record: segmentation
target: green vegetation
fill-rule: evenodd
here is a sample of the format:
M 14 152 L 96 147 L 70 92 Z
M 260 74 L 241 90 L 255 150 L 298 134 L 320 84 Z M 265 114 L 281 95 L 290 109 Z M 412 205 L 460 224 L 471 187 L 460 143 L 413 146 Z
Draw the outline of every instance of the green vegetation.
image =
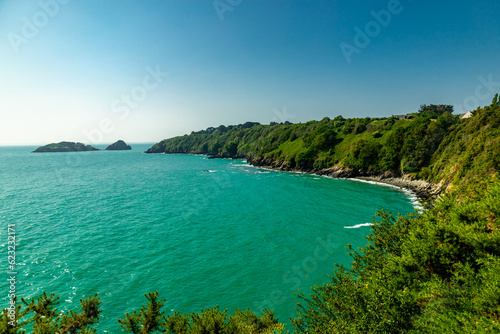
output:
M 218 157 L 231 157 L 246 158 L 256 165 L 267 165 L 287 170 L 296 169 L 316 172 L 337 166 L 353 169 L 356 175 L 390 172 L 395 175 L 410 173 L 425 177 L 426 168 L 431 168 L 431 159 L 445 137 L 462 124 L 458 117 L 451 114 L 453 110 L 452 106 L 442 105 L 423 105 L 410 119 L 380 118 L 345 119 L 341 116 L 331 119 L 327 117 L 320 121 L 311 121 L 306 123 L 265 125 L 249 122 L 242 125 L 213 128 L 183 136 L 164 140 L 149 149 L 147 153 L 194 153 L 209 154 Z
M 100 306 L 101 302 L 96 295 L 80 301 L 82 312 L 78 313 L 71 311 L 64 313 L 60 313 L 55 307 L 60 303 L 59 298 L 52 294 L 50 296 L 45 293 L 36 300 L 33 300 L 29 303 L 22 299 L 22 303 L 16 306 L 15 310 L 3 309 L 0 319 L 0 333 L 5 334 L 22 334 L 27 332 L 23 329 L 27 326 L 32 328 L 32 333 L 41 334 L 68 333 L 79 333 L 86 334 L 95 333 L 95 330 L 89 327 L 99 322 Z M 28 314 L 32 314 L 31 318 Z
M 432 163 L 429 169 L 423 172 L 428 179 L 444 182 L 452 185 L 459 184 L 464 184 L 475 180 L 479 181 L 492 174 L 496 171 L 500 170 L 500 107 L 497 103 L 475 111 L 473 117 L 461 121 L 461 124 L 448 134 L 432 158 Z
M 363 175 L 380 175 L 385 174 L 395 176 L 409 174 L 414 177 L 435 182 L 444 181 L 443 185 L 455 184 L 476 177 L 480 179 L 499 168 L 500 153 L 499 149 L 500 133 L 499 99 L 497 94 L 490 106 L 474 111 L 474 117 L 460 120 L 457 115 L 452 115 L 453 107 L 448 105 L 422 105 L 417 113 L 410 115 L 410 119 L 382 118 L 345 119 L 341 116 L 331 119 L 327 117 L 320 121 L 312 121 L 305 123 L 264 125 L 249 122 L 242 125 L 212 128 L 187 135 L 164 140 L 156 144 L 146 152 L 151 153 L 195 153 L 208 154 L 217 157 L 247 158 L 252 164 L 269 166 L 287 170 L 296 169 L 309 172 L 324 173 L 333 167 L 346 168 L 353 170 L 350 176 Z
M 500 333 L 500 175 L 500 101 L 497 93 L 490 106 L 475 110 L 472 118 L 461 120 L 451 114 L 450 106 L 423 106 L 408 119 L 386 118 L 345 119 L 340 116 L 301 124 L 274 124 L 267 126 L 249 122 L 238 126 L 222 126 L 163 141 L 153 146 L 148 152 L 187 153 L 203 153 L 223 157 L 245 157 L 257 164 L 265 164 L 286 169 L 294 168 L 318 172 L 336 166 L 351 168 L 360 174 L 378 173 L 409 174 L 442 184 L 444 191 L 425 212 L 396 218 L 386 211 L 377 212 L 367 246 L 358 250 L 348 249 L 353 261 L 349 267 L 336 266 L 329 283 L 313 287 L 310 293 L 299 293 L 298 315 L 292 320 L 296 333 Z M 158 300 L 158 293 L 149 293 L 147 306 L 126 315 L 119 322 L 123 329 L 132 333 L 284 333 L 283 325 L 266 309 L 261 317 L 250 311 L 237 311 L 231 316 L 217 307 L 188 315 L 177 313 L 165 317 L 161 309 L 166 300 Z M 36 333 L 94 333 L 90 326 L 97 322 L 100 311 L 98 297 L 90 297 L 82 302 L 82 312 L 60 314 L 54 309 L 57 299 L 45 294 L 37 302 L 25 303 L 25 310 L 19 304 L 15 311 L 20 322 L 13 327 L 9 325 L 8 310 L 4 309 L 0 322 L 0 333 L 24 333 L 23 326 L 31 325 Z M 25 321 L 29 313 L 35 314 Z
M 139 313 L 135 311 L 131 314 L 127 313 L 125 318 L 118 320 L 122 328 L 131 333 L 138 334 L 143 334 L 159 332 L 170 334 L 194 334 L 213 333 L 228 334 L 232 333 L 253 334 L 276 334 L 283 333 L 284 326 L 275 319 L 272 311 L 264 310 L 262 317 L 248 310 L 244 311 L 238 310 L 231 316 L 227 317 L 227 310 L 220 311 L 218 306 L 211 309 L 202 310 L 199 314 L 195 313 L 188 315 L 176 312 L 172 315 L 164 317 L 161 309 L 165 300 L 158 301 L 158 292 L 146 294 L 148 301 L 147 307 L 143 306 Z
M 366 247 L 355 251 L 348 246 L 353 261 L 349 267 L 337 266 L 328 284 L 313 288 L 311 295 L 301 294 L 298 315 L 293 321 L 297 333 L 500 333 L 500 235 L 499 231 L 500 199 L 499 161 L 500 153 L 500 109 L 497 96 L 491 106 L 475 110 L 474 117 L 457 122 L 444 112 L 429 124 L 427 117 L 416 116 L 406 131 L 400 133 L 402 162 L 413 155 L 404 151 L 405 143 L 412 142 L 423 150 L 413 154 L 425 157 L 425 152 L 435 151 L 425 162 L 415 169 L 417 175 L 447 185 L 445 193 L 434 202 L 434 206 L 419 214 L 396 218 L 383 211 L 377 213 Z M 434 133 L 440 140 L 434 141 L 430 135 Z M 442 142 L 434 149 L 438 141 Z
M 162 333 L 171 334 L 231 334 L 235 333 L 248 334 L 284 334 L 288 333 L 275 317 L 273 311 L 263 310 L 261 317 L 249 310 L 244 311 L 238 310 L 228 317 L 227 310 L 220 311 L 218 306 L 211 309 L 201 310 L 201 312 L 187 315 L 176 312 L 172 315 L 165 316 L 162 309 L 165 300 L 158 300 L 158 292 L 146 294 L 147 306 L 143 306 L 140 311 L 135 311 L 126 314 L 125 318 L 117 320 L 126 332 L 136 334 Z M 41 297 L 28 303 L 23 298 L 22 303 L 25 307 L 18 305 L 13 313 L 18 321 L 13 321 L 9 314 L 8 308 L 3 310 L 0 320 L 0 334 L 21 334 L 26 333 L 25 327 L 31 327 L 34 334 L 71 334 L 76 333 L 89 334 L 97 332 L 91 326 L 99 322 L 100 306 L 101 302 L 97 296 L 91 297 L 84 300 L 80 300 L 82 312 L 78 313 L 71 311 L 62 314 L 54 307 L 59 304 L 58 297 L 44 293 Z M 26 319 L 30 313 L 34 313 L 31 318 Z
M 84 151 L 97 151 L 98 149 L 93 147 L 89 145 L 85 145 L 81 143 L 67 142 L 61 142 L 59 143 L 54 143 L 43 146 L 36 149 L 33 153 L 57 152 L 63 152 Z

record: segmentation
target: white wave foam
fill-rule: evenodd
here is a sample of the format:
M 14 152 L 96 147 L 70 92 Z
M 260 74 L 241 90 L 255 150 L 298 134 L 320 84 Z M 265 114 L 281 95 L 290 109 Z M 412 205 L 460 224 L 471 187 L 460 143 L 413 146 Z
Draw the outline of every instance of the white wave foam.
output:
M 356 229 L 361 227 L 370 226 L 373 224 L 371 223 L 362 223 L 364 224 L 360 224 L 352 226 L 344 226 L 344 228 L 349 229 Z
M 361 182 L 378 185 L 379 186 L 383 186 L 397 189 L 405 194 L 409 199 L 415 209 L 419 212 L 423 211 L 423 208 L 420 203 L 418 197 L 415 192 L 406 188 L 401 187 L 394 185 L 386 183 L 369 180 L 357 179 L 358 178 L 354 178 L 346 180 L 350 180 L 358 182 Z

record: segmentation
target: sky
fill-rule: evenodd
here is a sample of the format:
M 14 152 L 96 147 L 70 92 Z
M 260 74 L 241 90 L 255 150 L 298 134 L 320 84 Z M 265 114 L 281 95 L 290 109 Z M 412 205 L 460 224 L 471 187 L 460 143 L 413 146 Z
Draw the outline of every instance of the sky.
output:
M 383 117 L 414 112 L 423 104 L 452 104 L 458 113 L 490 104 L 495 92 L 500 92 L 500 3 L 496 0 L 454 1 L 406 0 L 132 0 L 0 0 L 0 145 L 39 145 L 63 141 L 76 141 L 88 144 L 110 143 L 120 139 L 129 143 L 154 142 L 214 126 L 237 124 L 252 121 L 263 123 L 290 121 L 294 123 L 337 117 Z

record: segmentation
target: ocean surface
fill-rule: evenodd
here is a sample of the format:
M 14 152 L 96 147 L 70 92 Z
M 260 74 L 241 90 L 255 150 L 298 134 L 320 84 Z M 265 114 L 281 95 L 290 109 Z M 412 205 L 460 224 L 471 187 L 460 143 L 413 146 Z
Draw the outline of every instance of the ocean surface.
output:
M 164 310 L 169 315 L 175 310 L 186 314 L 217 305 L 230 311 L 249 308 L 258 312 L 264 308 L 273 309 L 277 318 L 286 324 L 295 314 L 295 305 L 299 300 L 294 294 L 299 290 L 308 293 L 311 286 L 328 282 L 334 263 L 347 264 L 351 261 L 344 246 L 351 244 L 355 247 L 364 247 L 375 210 L 383 208 L 394 213 L 406 214 L 415 210 L 411 196 L 396 188 L 349 180 L 339 180 L 310 175 L 269 171 L 253 167 L 241 160 L 212 160 L 202 156 L 151 154 L 142 153 L 153 144 L 131 144 L 133 151 L 111 151 L 32 154 L 35 147 L 0 147 L 0 261 L 1 267 L 0 294 L 1 308 L 8 306 L 7 224 L 15 224 L 16 248 L 16 296 L 28 298 L 38 297 L 45 291 L 59 295 L 61 299 L 60 310 L 79 309 L 79 300 L 96 293 L 101 297 L 103 313 L 97 333 L 121 333 L 117 319 L 147 303 L 144 293 L 157 290 L 166 300 Z

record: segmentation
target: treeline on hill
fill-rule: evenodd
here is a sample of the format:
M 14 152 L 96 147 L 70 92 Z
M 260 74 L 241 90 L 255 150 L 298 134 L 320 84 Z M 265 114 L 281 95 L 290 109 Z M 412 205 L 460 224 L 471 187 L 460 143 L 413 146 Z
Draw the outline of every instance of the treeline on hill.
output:
M 259 149 L 247 136 L 256 136 L 255 140 L 271 145 L 264 154 L 286 155 L 292 148 L 310 150 L 304 143 L 315 146 L 314 165 L 322 153 L 327 153 L 335 161 L 355 164 L 359 147 L 382 145 L 376 155 L 398 163 L 398 169 L 415 168 L 415 173 L 429 178 L 448 180 L 456 185 L 434 202 L 434 206 L 423 212 L 397 218 L 384 211 L 376 213 L 366 247 L 355 251 L 348 247 L 353 260 L 349 267 L 336 266 L 329 283 L 313 287 L 310 293 L 300 294 L 297 315 L 292 321 L 295 333 L 485 333 L 500 333 L 500 175 L 500 101 L 496 95 L 491 106 L 476 110 L 473 117 L 460 121 L 447 110 L 439 113 L 445 107 L 425 106 L 411 120 L 381 119 L 346 120 L 339 118 L 308 123 L 266 126 L 250 125 L 234 127 L 223 132 L 217 129 L 161 142 L 155 146 L 158 151 L 164 151 L 197 152 L 199 146 L 218 144 L 216 155 L 224 156 L 230 142 L 236 143 L 232 133 L 239 133 L 236 148 L 232 148 L 232 156 Z M 179 334 L 288 333 L 268 309 L 258 315 L 249 310 L 236 312 L 230 315 L 216 307 L 188 315 L 177 313 L 165 316 L 162 308 L 166 300 L 158 300 L 158 293 L 148 293 L 147 305 L 117 321 L 129 333 L 158 333 Z M 100 299 L 96 296 L 81 300 L 81 312 L 62 313 L 55 309 L 57 297 L 45 294 L 35 301 L 21 303 L 13 310 L 4 309 L 0 319 L 0 333 L 24 333 L 24 328 L 30 325 L 34 333 L 96 333 L 91 327 L 99 322 Z M 367 169 L 379 168 L 386 162 L 371 160 L 365 164 Z M 11 325 L 11 312 L 19 321 Z M 393 144 L 395 149 L 385 150 L 387 143 Z M 338 152 L 343 146 L 349 148 L 345 153 Z M 417 148 L 417 152 L 406 152 L 410 147 Z M 361 139 L 370 144 L 359 145 Z M 396 152 L 392 160 L 388 152 Z M 197 141 L 203 137 L 209 142 Z M 175 145 L 189 145 L 182 148 Z
M 286 170 L 295 169 L 306 171 L 321 171 L 335 166 L 351 168 L 355 175 L 360 174 L 370 175 L 388 172 L 394 175 L 410 174 L 422 178 L 435 178 L 440 176 L 433 172 L 433 161 L 439 161 L 439 172 L 447 173 L 445 156 L 450 153 L 442 149 L 438 152 L 442 159 L 435 154 L 445 138 L 448 146 L 459 140 L 467 147 L 465 133 L 476 130 L 478 121 L 487 122 L 488 115 L 462 120 L 456 115 L 452 115 L 453 107 L 446 105 L 422 105 L 418 112 L 408 115 L 406 120 L 397 117 L 381 118 L 362 118 L 346 119 L 341 116 L 331 119 L 326 117 L 320 121 L 312 121 L 305 123 L 263 125 L 251 122 L 235 126 L 212 128 L 187 135 L 164 140 L 150 148 L 146 153 L 194 153 L 212 155 L 216 157 L 227 157 L 246 158 L 256 165 L 266 165 Z M 455 134 L 457 127 L 464 131 Z M 485 109 L 481 114 L 487 114 Z

